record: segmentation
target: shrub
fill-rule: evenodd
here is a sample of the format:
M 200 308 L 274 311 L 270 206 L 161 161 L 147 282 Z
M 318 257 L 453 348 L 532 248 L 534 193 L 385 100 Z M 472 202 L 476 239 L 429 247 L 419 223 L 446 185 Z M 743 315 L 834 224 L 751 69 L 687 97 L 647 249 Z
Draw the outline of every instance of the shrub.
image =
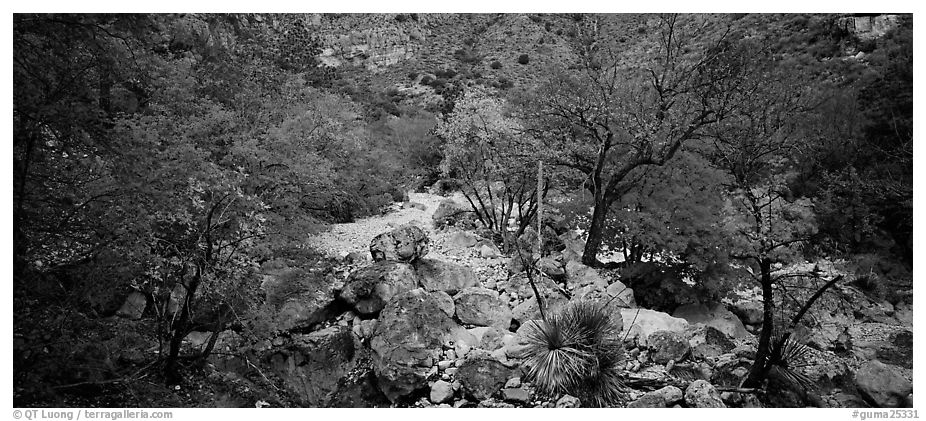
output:
M 470 64 L 474 64 L 480 62 L 481 58 L 475 51 L 470 48 L 465 49 L 459 49 L 454 52 L 454 58 L 464 63 Z
M 426 75 L 422 77 L 420 83 L 422 85 L 429 85 L 436 79 L 432 76 L 430 75 Z
M 529 56 L 526 54 L 522 54 L 518 57 L 517 62 L 520 64 L 525 65 L 529 63 Z
M 532 380 L 540 392 L 551 396 L 564 393 L 579 397 L 585 406 L 605 407 L 612 406 L 621 400 L 623 387 L 620 370 L 624 355 L 621 338 L 622 322 L 612 317 L 607 305 L 586 301 L 578 301 L 567 305 L 554 314 L 547 314 L 545 321 L 533 321 L 526 328 L 528 377 Z
M 408 79 L 413 80 L 417 78 L 418 74 L 418 73 L 413 71 L 408 74 Z
M 445 69 L 443 70 L 439 70 L 434 72 L 434 73 L 438 78 L 447 79 L 451 79 L 458 74 L 455 70 L 449 69 Z
M 493 61 L 490 66 L 493 69 L 499 69 L 503 66 L 502 65 L 499 61 L 495 60 L 497 61 Z

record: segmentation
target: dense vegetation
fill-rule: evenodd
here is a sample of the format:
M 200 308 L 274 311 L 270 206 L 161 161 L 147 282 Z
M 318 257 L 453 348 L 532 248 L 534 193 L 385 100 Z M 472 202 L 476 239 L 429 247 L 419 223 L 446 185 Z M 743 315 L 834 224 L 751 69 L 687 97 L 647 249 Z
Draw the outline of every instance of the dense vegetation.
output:
M 857 260 L 863 286 L 880 299 L 911 290 L 913 204 L 912 17 L 906 17 L 882 37 L 861 39 L 838 24 L 839 16 L 803 15 L 640 16 L 534 15 L 517 25 L 517 36 L 533 39 L 529 52 L 507 52 L 498 16 L 472 16 L 468 34 L 430 62 L 407 60 L 380 74 L 349 65 L 320 66 L 321 37 L 302 15 L 18 15 L 14 15 L 13 181 L 14 377 L 16 405 L 96 398 L 84 387 L 150 370 L 172 385 L 213 349 L 215 339 L 201 355 L 182 355 L 181 342 L 194 329 L 218 332 L 231 327 L 254 341 L 271 337 L 260 288 L 262 269 L 277 264 L 319 269 L 319 278 L 335 263 L 303 241 L 329 225 L 378 214 L 413 191 L 440 182 L 458 187 L 470 202 L 477 223 L 509 254 L 537 220 L 537 163 L 545 163 L 541 200 L 553 204 L 550 231 L 580 228 L 588 234 L 581 262 L 596 267 L 605 251 L 621 252 L 621 268 L 642 302 L 656 303 L 675 293 L 719 297 L 734 283 L 757 281 L 765 304 L 758 360 L 773 355 L 777 310 L 806 304 L 807 296 L 786 305 L 778 290 L 792 280 L 775 269 L 825 256 Z M 140 292 L 159 310 L 145 323 L 127 329 L 112 317 L 132 290 Z M 111 360 L 113 348 L 136 337 L 158 344 L 157 360 Z M 678 273 L 677 279 L 653 284 L 647 264 Z M 770 368 L 757 363 L 748 385 L 757 385 Z M 397 15 L 394 25 L 418 25 L 419 15 Z M 754 277 L 731 276 L 730 263 L 749 268 Z M 810 289 L 832 286 L 818 278 Z M 115 395 L 112 405 L 133 399 Z

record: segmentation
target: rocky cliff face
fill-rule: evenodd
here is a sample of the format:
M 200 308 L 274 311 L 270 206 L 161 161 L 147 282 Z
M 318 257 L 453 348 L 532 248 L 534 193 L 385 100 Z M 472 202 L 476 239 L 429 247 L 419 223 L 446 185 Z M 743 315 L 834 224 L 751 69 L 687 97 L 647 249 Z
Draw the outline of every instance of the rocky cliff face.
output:
M 313 14 L 308 22 L 321 33 L 322 49 L 319 59 L 325 66 L 338 67 L 343 65 L 362 66 L 371 71 L 396 64 L 414 57 L 421 51 L 422 45 L 431 32 L 426 27 L 428 19 L 425 15 L 387 14 L 353 14 L 347 15 L 325 14 Z
M 876 39 L 885 35 L 888 31 L 897 27 L 900 23 L 901 15 L 895 14 L 871 14 L 873 15 L 850 16 L 841 18 L 839 24 L 849 32 L 864 40 Z

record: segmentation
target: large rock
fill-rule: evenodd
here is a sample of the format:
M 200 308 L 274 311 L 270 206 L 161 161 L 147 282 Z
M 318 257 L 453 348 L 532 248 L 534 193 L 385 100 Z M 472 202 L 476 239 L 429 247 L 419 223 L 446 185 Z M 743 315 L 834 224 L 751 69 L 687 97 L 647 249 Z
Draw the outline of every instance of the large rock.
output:
M 719 356 L 713 364 L 713 370 L 710 376 L 711 383 L 718 386 L 731 387 L 739 387 L 745 379 L 752 365 L 752 361 L 739 358 L 732 354 L 724 354 Z
M 506 330 L 510 327 L 512 316 L 511 311 L 506 303 L 499 299 L 499 295 L 496 291 L 480 287 L 471 287 L 463 290 L 454 297 L 456 315 L 462 323 L 480 326 L 494 326 Z
M 657 390 L 646 393 L 635 401 L 628 405 L 629 408 L 667 408 L 683 399 L 683 393 L 679 388 L 670 385 Z
M 429 398 L 432 403 L 439 404 L 451 401 L 453 398 L 453 389 L 451 384 L 442 380 L 437 380 L 431 387 Z
M 475 246 L 480 239 L 475 235 L 466 231 L 458 231 L 453 233 L 450 237 L 445 240 L 444 244 L 445 248 L 454 249 L 467 249 Z
M 657 331 L 650 335 L 647 342 L 651 352 L 651 358 L 658 364 L 665 364 L 671 361 L 679 362 L 687 356 L 690 350 L 689 342 L 683 334 L 679 332 L 667 331 Z
M 712 326 L 699 324 L 699 325 L 690 326 L 687 332 L 688 339 L 691 349 L 692 357 L 697 359 L 710 358 L 715 358 L 721 355 L 732 351 L 737 346 L 724 333 Z
M 472 210 L 450 199 L 446 199 L 439 204 L 432 217 L 433 223 L 436 228 L 441 228 L 447 226 L 453 226 L 469 212 Z
M 581 258 L 584 252 L 585 242 L 579 233 L 573 230 L 570 230 L 560 235 L 559 238 L 565 247 L 562 253 L 564 261 L 581 261 Z
M 725 408 L 726 406 L 721 399 L 717 390 L 708 382 L 704 380 L 695 380 L 686 389 L 684 398 L 689 407 L 700 408 Z
M 576 408 L 581 406 L 581 401 L 577 398 L 573 396 L 569 395 L 563 395 L 555 404 L 555 408 Z
M 338 290 L 343 285 L 331 277 L 318 275 L 299 268 L 285 268 L 266 272 L 261 287 L 267 298 L 267 304 L 271 306 L 275 312 L 274 327 L 282 331 L 307 328 L 323 321 L 332 316 L 333 303 Z
M 534 296 L 523 301 L 512 310 L 512 317 L 523 325 L 526 321 L 541 319 L 541 315 L 537 301 Z M 562 294 L 556 293 L 544 294 L 544 298 L 545 311 L 552 313 L 557 311 L 569 301 Z
M 385 261 L 381 261 L 357 270 L 350 274 L 340 293 L 340 297 L 355 308 L 358 313 L 369 315 L 379 313 L 391 299 L 397 295 L 416 288 L 418 284 L 418 278 L 412 266 L 408 264 Z
M 481 241 L 476 247 L 480 257 L 485 258 L 496 258 L 503 257 L 502 253 L 496 245 L 490 242 L 486 241 Z
M 565 270 L 569 285 L 577 288 L 589 285 L 596 285 L 603 284 L 607 287 L 607 281 L 602 277 L 600 275 L 597 270 L 572 259 L 566 265 Z
M 270 368 L 282 381 L 283 385 L 297 397 L 302 405 L 315 407 L 325 406 L 332 397 L 333 392 L 337 389 L 338 383 L 351 369 L 355 351 L 353 337 L 349 329 L 341 326 L 333 326 L 326 329 L 305 335 L 300 334 L 294 335 L 283 345 L 272 349 L 265 355 L 264 360 Z
M 856 373 L 856 386 L 861 396 L 870 404 L 876 407 L 891 408 L 907 407 L 913 403 L 908 401 L 907 397 L 913 390 L 912 383 L 903 377 L 896 368 L 883 363 L 877 360 L 873 360 L 862 365 Z
M 457 264 L 440 260 L 430 259 L 423 259 L 416 264 L 416 270 L 421 286 L 428 291 L 443 291 L 451 295 L 453 295 L 466 288 L 477 285 L 478 280 L 474 272 L 471 268 Z
M 673 317 L 665 313 L 648 309 L 636 308 L 621 308 L 620 310 L 623 323 L 623 331 L 620 336 L 636 340 L 639 345 L 647 346 L 649 336 L 658 331 L 671 331 L 680 333 L 685 331 L 689 325 L 687 321 L 683 319 Z
M 388 261 L 403 262 L 414 262 L 427 254 L 428 250 L 429 239 L 425 233 L 421 228 L 410 225 L 405 225 L 394 230 L 378 235 L 371 240 L 370 248 L 372 259 L 376 262 L 384 260 Z
M 581 286 L 576 286 L 573 290 L 572 295 L 574 299 L 602 301 L 607 301 L 621 307 L 631 308 L 636 306 L 633 290 L 627 287 L 619 281 L 615 281 L 610 286 L 606 281 L 602 279 L 594 283 Z
M 454 327 L 444 341 L 443 346 L 454 350 L 454 354 L 459 358 L 464 357 L 471 350 L 479 345 L 480 341 L 475 335 L 462 327 Z
M 864 360 L 877 360 L 889 364 L 912 369 L 913 359 L 913 332 L 901 326 L 876 323 L 859 323 L 848 328 L 848 334 L 851 338 L 851 353 Z
M 499 291 L 504 291 L 510 294 L 515 294 L 519 297 L 524 298 L 529 298 L 534 296 L 534 291 L 526 274 L 519 274 L 514 276 L 510 276 L 508 280 L 502 280 L 497 282 L 496 287 Z M 539 292 L 544 295 L 560 294 L 560 288 L 551 278 L 544 276 L 534 276 L 534 282 Z
M 908 327 L 912 327 L 913 323 L 913 313 L 911 305 L 905 302 L 899 302 L 895 307 L 894 316 L 902 326 Z
M 563 279 L 566 275 L 565 269 L 563 267 L 560 263 L 553 259 L 548 257 L 546 257 L 539 260 L 537 265 L 541 272 L 550 277 L 556 279 Z
M 690 324 L 695 324 L 700 323 L 714 327 L 722 332 L 732 338 L 742 338 L 749 334 L 738 317 L 724 307 L 722 304 L 717 303 L 712 305 L 698 304 L 689 304 L 678 307 L 673 313 L 673 317 L 685 319 Z
M 732 312 L 739 317 L 742 322 L 747 325 L 760 325 L 763 320 L 763 303 L 759 300 L 742 300 L 735 303 L 732 307 Z
M 500 390 L 511 376 L 512 370 L 506 367 L 500 362 L 494 359 L 482 357 L 476 358 L 469 358 L 465 360 L 456 373 L 456 377 L 461 383 L 463 392 L 467 396 L 477 400 L 486 400 Z
M 138 291 L 132 291 L 129 295 L 121 307 L 116 313 L 117 316 L 124 317 L 133 320 L 137 320 L 141 318 L 147 305 L 147 299 L 146 295 Z
M 370 344 L 374 369 L 380 389 L 390 401 L 394 402 L 399 398 L 427 386 L 426 380 L 428 372 L 438 359 L 442 345 L 447 336 L 456 325 L 441 309 L 438 300 L 431 294 L 420 288 L 399 295 L 383 309 Z
M 435 291 L 430 294 L 438 301 L 438 302 L 442 311 L 448 316 L 452 318 L 455 314 L 455 307 L 453 299 L 450 295 L 445 292 L 441 291 Z
M 609 299 L 614 298 L 614 303 L 619 306 L 631 308 L 636 306 L 636 302 L 634 296 L 634 291 L 621 282 L 614 280 L 606 289 L 607 298 Z

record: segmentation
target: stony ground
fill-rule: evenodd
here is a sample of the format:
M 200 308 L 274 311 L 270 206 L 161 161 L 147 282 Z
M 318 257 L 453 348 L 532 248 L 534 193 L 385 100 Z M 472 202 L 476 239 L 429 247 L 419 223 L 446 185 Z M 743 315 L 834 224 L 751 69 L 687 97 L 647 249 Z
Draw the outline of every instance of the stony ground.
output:
M 427 238 L 427 254 L 422 258 L 448 263 L 428 287 L 422 277 L 421 284 L 428 292 L 412 293 L 417 299 L 397 304 L 398 313 L 373 319 L 348 311 L 323 323 L 311 335 L 333 339 L 352 331 L 356 340 L 373 343 L 373 351 L 386 356 L 390 343 L 400 343 L 420 325 L 440 325 L 452 331 L 452 340 L 436 348 L 429 344 L 431 370 L 426 373 L 427 382 L 414 387 L 430 387 L 430 395 L 406 401 L 413 395 L 392 391 L 406 396 L 400 406 L 550 407 L 567 405 L 555 397 L 539 397 L 530 382 L 522 382 L 516 372 L 495 373 L 501 366 L 489 370 L 497 379 L 467 376 L 465 367 L 474 364 L 516 364 L 521 337 L 513 330 L 531 318 L 532 293 L 515 264 L 489 241 L 468 230 L 451 227 L 435 230 L 433 217 L 440 204 L 449 198 L 460 204 L 466 203 L 459 193 L 449 196 L 427 193 L 410 193 L 407 202 L 393 204 L 385 213 L 345 224 L 333 224 L 329 230 L 307 239 L 308 244 L 343 262 L 337 272 L 350 284 L 353 275 L 371 268 L 371 239 L 407 225 L 419 227 Z M 619 314 L 624 321 L 625 374 L 640 384 L 627 391 L 625 404 L 632 407 L 715 407 L 788 406 L 803 405 L 786 394 L 760 403 L 754 396 L 727 391 L 740 385 L 755 355 L 757 322 L 731 313 L 730 308 L 747 308 L 731 301 L 718 306 L 690 305 L 677 308 L 672 315 L 648 309 L 634 309 L 633 291 L 627 291 L 631 298 Z M 912 378 L 912 313 L 908 307 L 895 309 L 889 304 L 872 302 L 849 287 L 841 312 L 828 317 L 825 310 L 812 312 L 819 322 L 806 336 L 816 340 L 803 370 L 817 384 L 819 396 L 810 405 L 836 407 L 868 406 L 856 389 L 880 390 L 890 386 L 903 391 Z M 549 257 L 562 285 L 544 284 L 552 292 L 558 287 L 574 299 L 594 299 L 622 296 L 625 290 L 616 271 L 591 269 L 575 261 L 583 246 L 571 232 L 559 236 L 567 250 Z M 448 303 L 447 318 L 417 307 L 441 294 Z M 491 392 L 474 400 L 468 390 L 473 383 L 496 382 Z M 487 317 L 504 312 L 502 325 L 468 320 L 467 310 Z M 755 288 L 744 288 L 734 301 L 745 300 L 759 306 Z M 873 360 L 885 361 L 896 373 L 887 384 L 880 380 L 885 374 Z M 381 274 L 386 280 L 409 269 L 401 264 Z M 311 374 L 326 373 L 337 376 L 339 372 L 322 363 Z M 491 290 L 459 292 L 456 282 Z M 302 374 L 277 369 L 283 379 L 301 378 Z M 404 382 L 380 378 L 380 387 L 388 381 L 405 388 Z M 346 300 L 361 313 L 360 301 Z M 302 351 L 310 359 L 315 351 L 310 347 Z M 486 305 L 470 305 L 469 296 Z M 865 381 L 856 380 L 856 373 L 865 373 Z M 302 318 L 307 307 L 292 314 Z M 652 384 L 668 385 L 655 391 Z M 344 401 L 340 405 L 351 406 L 357 403 Z M 397 361 L 403 368 L 408 361 Z
M 459 203 L 466 203 L 460 192 L 448 197 L 435 194 L 410 192 L 408 202 L 393 204 L 388 213 L 361 219 L 351 223 L 335 224 L 328 230 L 308 239 L 308 243 L 333 257 L 344 258 L 348 253 L 358 252 L 369 256 L 369 245 L 373 237 L 406 224 L 414 225 L 424 229 L 430 239 L 428 258 L 456 263 L 472 268 L 484 285 L 504 279 L 507 275 L 505 271 L 506 259 L 493 257 L 483 258 L 473 247 L 455 247 L 449 243 L 451 238 L 460 231 L 452 228 L 441 230 L 434 230 L 432 218 L 440 202 L 450 198 Z M 415 204 L 424 205 L 423 210 Z

